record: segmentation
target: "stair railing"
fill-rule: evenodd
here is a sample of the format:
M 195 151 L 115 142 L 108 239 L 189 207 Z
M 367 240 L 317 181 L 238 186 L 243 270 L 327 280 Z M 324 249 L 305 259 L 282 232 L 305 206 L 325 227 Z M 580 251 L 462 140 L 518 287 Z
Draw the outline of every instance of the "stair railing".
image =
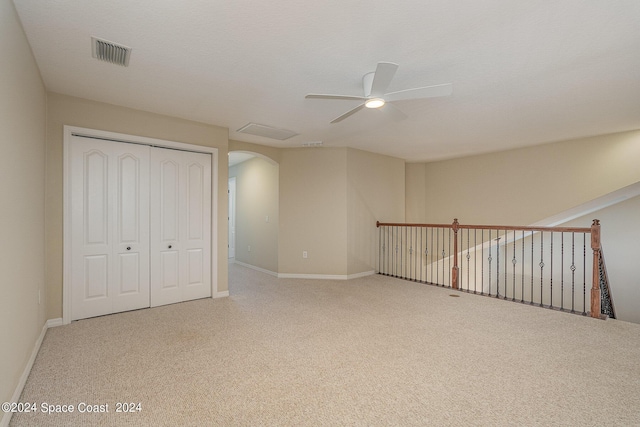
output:
M 600 223 L 595 219 L 590 227 L 544 227 L 460 224 L 455 218 L 452 224 L 378 223 L 379 239 L 377 272 L 381 274 L 487 296 L 596 317 L 615 316 L 600 240 Z M 587 257 L 587 246 L 591 247 L 593 257 Z M 590 269 L 592 274 L 589 286 L 587 276 Z

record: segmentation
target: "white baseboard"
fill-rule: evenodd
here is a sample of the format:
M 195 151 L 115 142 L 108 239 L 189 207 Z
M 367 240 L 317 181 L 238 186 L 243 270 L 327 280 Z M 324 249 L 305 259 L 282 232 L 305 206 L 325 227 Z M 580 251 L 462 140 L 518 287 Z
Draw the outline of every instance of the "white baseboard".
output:
M 216 299 L 217 298 L 221 298 L 230 296 L 229 295 L 229 291 L 219 291 L 212 295 L 212 298 Z
M 376 274 L 375 270 L 369 270 L 371 271 L 367 271 L 359 273 L 352 274 L 347 276 L 347 280 L 354 279 L 369 276 L 374 275 Z
M 348 280 L 367 276 L 375 274 L 374 270 L 348 275 L 336 275 L 314 274 L 283 273 L 278 273 L 252 265 L 236 260 L 235 259 L 234 263 L 245 267 L 271 275 L 278 278 L 312 279 L 327 280 Z
M 313 274 L 307 274 L 285 273 L 280 273 L 276 276 L 279 278 L 311 279 L 328 280 L 348 280 L 367 276 L 375 274 L 375 271 L 370 271 L 358 273 L 348 275 L 335 275 Z
M 45 335 L 48 328 L 62 325 L 62 318 L 48 319 L 43 326 L 40 334 L 36 341 L 30 357 L 21 376 L 11 399 L 10 402 L 19 402 L 19 400 L 23 390 L 40 348 Z M 0 422 L 0 427 L 8 427 L 13 414 L 10 412 L 4 413 Z
M 62 326 L 63 324 L 63 319 L 61 318 L 54 318 L 56 319 L 51 319 L 47 320 L 46 324 L 47 328 L 57 327 L 58 326 Z
M 275 277 L 279 277 L 279 274 L 275 272 L 262 268 L 249 264 L 239 261 L 235 260 L 235 264 L 237 264 L 251 269 L 265 273 L 271 275 Z

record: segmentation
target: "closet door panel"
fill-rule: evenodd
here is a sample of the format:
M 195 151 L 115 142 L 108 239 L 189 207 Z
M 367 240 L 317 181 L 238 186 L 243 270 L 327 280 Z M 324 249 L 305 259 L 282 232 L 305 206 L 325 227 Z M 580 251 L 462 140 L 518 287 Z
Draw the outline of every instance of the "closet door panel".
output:
M 211 297 L 211 155 L 199 153 L 184 152 L 183 156 L 187 174 L 185 194 L 187 199 L 185 204 L 186 238 L 184 243 L 185 255 L 184 277 L 185 287 L 183 300 Z
M 149 147 L 134 144 L 114 143 L 117 148 L 114 165 L 115 169 L 115 220 L 113 233 L 115 262 L 114 281 L 112 290 L 114 297 L 114 303 L 113 312 L 117 312 L 146 307 L 150 306 L 149 297 L 150 293 L 149 288 Z
M 153 147 L 151 154 L 151 224 L 151 305 L 155 306 L 211 296 L 210 262 L 211 192 L 211 155 L 187 152 Z
M 70 170 L 71 260 L 71 318 L 74 320 L 149 306 L 148 181 L 148 147 L 74 136 L 70 145 Z
M 181 301 L 180 276 L 180 263 L 179 242 L 181 237 L 180 228 L 180 178 L 181 172 L 180 151 L 152 148 L 151 153 L 150 180 L 150 201 L 152 208 L 150 214 L 151 238 L 151 307 L 177 302 Z
M 111 313 L 112 302 L 109 293 L 110 268 L 111 260 L 109 198 L 109 153 L 103 145 L 90 140 L 74 139 L 70 147 L 71 211 L 72 222 L 71 241 L 72 250 L 71 265 L 72 320 Z

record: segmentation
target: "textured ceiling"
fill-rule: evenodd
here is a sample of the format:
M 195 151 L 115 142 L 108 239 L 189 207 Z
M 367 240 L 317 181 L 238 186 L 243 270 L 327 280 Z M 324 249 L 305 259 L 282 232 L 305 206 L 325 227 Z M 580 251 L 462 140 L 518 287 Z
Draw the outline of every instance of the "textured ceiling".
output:
M 47 89 L 56 92 L 228 127 L 232 139 L 279 147 L 299 146 L 306 141 L 323 141 L 325 146 L 349 146 L 418 162 L 640 128 L 640 2 L 636 0 L 489 0 L 323 1 L 275 0 L 264 2 L 249 0 L 220 1 L 130 0 L 14 0 Z M 374 69 L 378 61 L 396 62 L 400 67 L 388 91 L 453 82 L 454 93 L 451 97 L 397 102 L 396 106 L 410 117 L 396 122 L 383 111 L 365 109 L 335 125 L 328 122 L 357 105 L 357 101 L 308 100 L 303 97 L 310 92 L 362 95 L 362 75 Z M 127 69 L 91 58 L 91 35 L 134 48 Z M 234 132 L 249 122 L 292 130 L 300 135 L 283 142 Z

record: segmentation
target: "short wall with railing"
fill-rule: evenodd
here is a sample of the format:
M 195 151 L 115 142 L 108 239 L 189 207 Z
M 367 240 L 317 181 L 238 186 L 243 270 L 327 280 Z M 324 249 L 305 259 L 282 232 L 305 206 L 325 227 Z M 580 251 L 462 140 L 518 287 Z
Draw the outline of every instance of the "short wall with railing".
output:
M 600 244 L 600 223 L 595 219 L 590 227 L 526 227 L 459 224 L 456 218 L 452 224 L 425 224 L 379 223 L 377 272 L 381 274 L 460 290 L 487 296 L 596 317 L 604 315 L 615 317 L 608 281 Z

